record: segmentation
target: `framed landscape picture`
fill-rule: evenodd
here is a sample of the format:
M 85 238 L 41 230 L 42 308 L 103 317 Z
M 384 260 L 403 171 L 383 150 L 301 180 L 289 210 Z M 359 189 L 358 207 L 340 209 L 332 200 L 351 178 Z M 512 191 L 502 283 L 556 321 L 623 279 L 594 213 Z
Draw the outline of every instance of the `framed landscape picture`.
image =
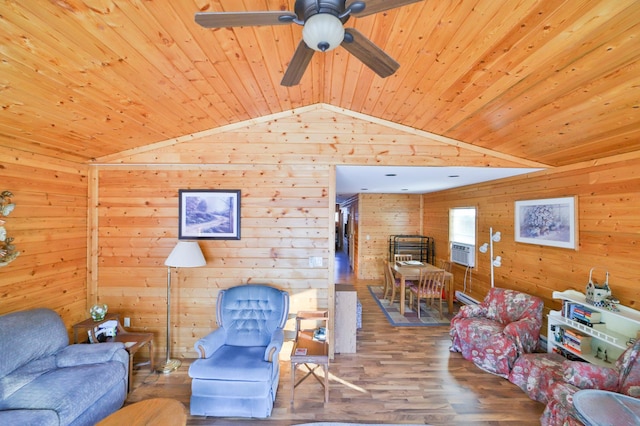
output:
M 179 190 L 179 239 L 209 239 L 240 240 L 240 190 Z
M 520 242 L 565 248 L 576 249 L 578 242 L 576 207 L 576 197 L 563 197 L 537 200 L 515 201 L 515 241 Z

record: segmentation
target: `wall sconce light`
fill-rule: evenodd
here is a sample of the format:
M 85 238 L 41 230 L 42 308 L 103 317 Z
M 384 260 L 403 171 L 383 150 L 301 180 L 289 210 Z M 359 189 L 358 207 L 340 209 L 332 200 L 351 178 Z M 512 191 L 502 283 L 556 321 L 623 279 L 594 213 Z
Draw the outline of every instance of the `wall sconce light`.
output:
M 494 267 L 500 267 L 502 260 L 501 256 L 496 256 L 494 259 L 493 248 L 493 243 L 501 241 L 501 234 L 498 230 L 494 235 L 492 227 L 490 229 L 490 239 L 489 243 L 483 243 L 479 248 L 480 253 L 486 253 L 489 248 L 490 252 L 490 263 L 491 283 L 491 287 L 494 288 Z

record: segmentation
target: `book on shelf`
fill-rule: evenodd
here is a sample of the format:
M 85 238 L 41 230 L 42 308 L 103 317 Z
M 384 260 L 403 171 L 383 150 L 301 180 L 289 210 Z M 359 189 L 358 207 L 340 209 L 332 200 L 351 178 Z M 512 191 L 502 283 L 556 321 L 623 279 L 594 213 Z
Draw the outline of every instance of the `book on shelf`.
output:
M 307 355 L 307 348 L 296 348 L 294 354 L 294 355 L 301 356 Z
M 600 322 L 601 318 L 601 313 L 589 309 L 582 305 L 577 305 L 573 307 L 572 318 L 594 323 Z
M 553 352 L 561 355 L 567 359 L 573 361 L 578 360 L 579 362 L 580 358 L 578 356 L 571 352 L 570 352 L 563 347 L 561 346 L 556 346 L 553 348 Z
M 575 330 L 569 329 L 565 329 L 563 335 L 563 345 L 568 348 L 578 353 L 591 353 L 591 342 L 592 338 L 579 332 Z
M 592 310 L 585 306 L 581 304 L 567 301 L 563 301 L 562 316 L 563 316 L 572 320 L 579 320 L 588 323 L 600 323 L 602 318 L 600 312 Z
M 606 328 L 606 323 L 602 322 L 592 322 L 577 318 L 575 318 L 572 320 L 587 327 L 592 328 L 596 330 L 605 330 Z

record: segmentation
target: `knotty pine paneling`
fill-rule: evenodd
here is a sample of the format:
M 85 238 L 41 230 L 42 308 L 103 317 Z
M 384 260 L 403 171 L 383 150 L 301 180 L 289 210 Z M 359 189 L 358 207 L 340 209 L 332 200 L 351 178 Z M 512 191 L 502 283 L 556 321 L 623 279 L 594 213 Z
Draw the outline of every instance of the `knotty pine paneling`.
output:
M 68 328 L 73 324 L 88 317 L 87 282 L 87 199 L 88 183 L 87 176 L 88 166 L 50 158 L 14 149 L 2 149 L 0 153 L 0 190 L 10 190 L 14 196 L 12 200 L 16 205 L 14 211 L 4 219 L 8 235 L 15 238 L 14 243 L 21 254 L 15 261 L 0 269 L 0 314 L 21 310 L 44 307 L 52 309 L 59 313 Z
M 269 0 L 242 2 L 235 0 L 160 2 L 64 1 L 30 2 L 5 0 L 0 27 L 6 38 L 3 44 L 3 83 L 0 146 L 10 148 L 20 144 L 25 150 L 84 163 L 165 140 L 323 103 L 430 132 L 487 150 L 557 166 L 640 150 L 640 112 L 637 93 L 640 45 L 637 41 L 637 24 L 640 20 L 640 3 L 636 0 L 523 0 L 515 2 L 488 0 L 458 1 L 421 1 L 347 22 L 400 63 L 400 69 L 384 80 L 342 48 L 314 55 L 299 85 L 284 88 L 279 83 L 301 37 L 300 25 L 206 29 L 195 23 L 192 15 L 199 10 L 292 10 L 295 1 Z M 288 140 L 300 153 L 305 147 L 303 130 L 293 132 Z M 362 125 L 353 132 L 372 136 L 372 143 L 383 145 L 389 141 Z M 456 158 L 421 155 L 409 154 L 408 160 L 439 162 Z M 376 160 L 362 145 L 354 150 L 359 161 Z M 265 138 L 286 136 L 266 131 Z M 184 157 L 198 157 L 201 151 L 192 151 Z M 330 116 L 323 122 L 325 127 L 334 125 Z M 247 147 L 239 147 L 245 157 Z
M 421 196 L 416 194 L 359 194 L 359 250 L 357 260 L 359 264 L 358 273 L 358 279 L 374 279 L 378 280 L 383 278 L 383 268 L 382 261 L 389 258 L 389 236 L 394 235 L 421 235 L 422 217 Z
M 601 160 L 593 164 L 585 164 L 583 168 L 572 167 L 552 172 L 539 172 L 525 176 L 424 195 L 424 233 L 435 236 L 437 253 L 441 256 L 448 252 L 448 208 L 477 205 L 477 245 L 489 241 L 489 227 L 501 232 L 502 240 L 494 244 L 494 255 L 502 255 L 502 267 L 494 269 L 496 286 L 516 289 L 539 296 L 544 299 L 546 310 L 559 309 L 560 304 L 552 299 L 552 292 L 573 289 L 583 292 L 588 281 L 589 270 L 593 267 L 610 272 L 610 284 L 613 294 L 624 304 L 636 309 L 640 308 L 640 288 L 638 284 L 640 264 L 636 259 L 640 240 L 640 180 L 638 176 L 640 158 L 615 159 Z M 550 198 L 576 195 L 578 212 L 579 250 L 573 250 L 514 242 L 514 202 L 518 200 Z M 489 255 L 476 252 L 476 267 L 472 272 L 471 293 L 477 298 L 483 298 L 490 286 Z M 464 269 L 458 266 L 454 271 L 456 288 L 462 290 Z
M 297 111 L 268 116 L 219 129 L 215 129 L 102 158 L 100 162 L 138 164 L 170 163 L 177 164 L 294 164 L 429 166 L 535 167 L 540 167 L 539 163 L 500 154 L 491 155 L 488 151 L 372 117 L 358 115 L 326 105 L 318 105 Z
M 209 165 L 194 167 L 153 166 L 96 166 L 97 176 L 95 247 L 98 259 L 98 268 L 94 277 L 100 301 L 109 305 L 113 310 L 131 318 L 131 330 L 154 332 L 156 347 L 162 354 L 166 347 L 166 301 L 167 269 L 163 263 L 178 240 L 178 189 L 241 189 L 241 240 L 200 240 L 199 244 L 207 261 L 206 267 L 172 269 L 172 344 L 174 356 L 194 357 L 193 346 L 196 340 L 216 328 L 215 302 L 219 290 L 244 283 L 267 283 L 288 291 L 291 297 L 291 312 L 329 307 L 332 296 L 328 289 L 332 276 L 333 236 L 328 234 L 334 223 L 335 198 L 329 198 L 331 167 L 308 165 L 287 166 L 273 165 Z M 308 262 L 311 255 L 323 258 L 323 267 L 311 268 Z
M 163 263 L 174 243 L 177 230 L 177 191 L 181 188 L 236 188 L 242 190 L 242 241 L 206 242 L 201 245 L 209 262 L 206 268 L 179 271 L 181 282 L 174 303 L 177 321 L 174 346 L 175 352 L 190 355 L 194 340 L 215 325 L 214 304 L 218 289 L 249 281 L 274 283 L 297 293 L 291 311 L 333 306 L 330 269 L 332 264 L 335 198 L 329 196 L 334 183 L 331 172 L 335 164 L 439 165 L 496 166 L 510 167 L 529 166 L 531 162 L 505 156 L 488 156 L 486 152 L 390 123 L 372 120 L 324 105 L 320 105 L 183 137 L 100 159 L 99 169 L 95 247 L 97 268 L 92 287 L 97 288 L 101 300 L 113 304 L 132 318 L 139 316 L 141 322 L 132 326 L 156 332 L 159 348 L 165 347 L 162 323 L 166 281 Z M 386 257 L 388 236 L 399 233 L 420 233 L 420 197 L 415 196 L 394 198 L 389 201 L 391 212 L 379 217 L 375 198 L 367 202 L 375 210 L 368 215 L 365 229 L 371 236 L 369 241 L 362 240 L 363 231 L 358 222 L 364 218 L 354 216 L 354 238 L 351 245 L 357 275 L 378 279 L 382 272 L 377 261 Z M 325 267 L 312 269 L 308 267 L 308 256 L 323 256 Z M 207 300 L 186 295 L 190 288 L 210 294 Z M 131 286 L 116 284 L 122 278 L 144 282 Z

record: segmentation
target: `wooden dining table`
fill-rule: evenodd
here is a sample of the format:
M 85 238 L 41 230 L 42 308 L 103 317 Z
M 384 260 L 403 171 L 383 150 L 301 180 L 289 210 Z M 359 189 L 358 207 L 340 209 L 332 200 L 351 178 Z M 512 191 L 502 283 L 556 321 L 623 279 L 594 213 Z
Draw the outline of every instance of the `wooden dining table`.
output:
M 400 262 L 395 262 L 392 268 L 394 274 L 400 281 L 400 314 L 404 315 L 405 309 L 405 296 L 406 280 L 411 280 L 418 281 L 420 277 L 420 270 L 441 269 L 429 263 L 423 263 L 419 265 L 407 265 Z M 445 287 L 449 314 L 453 313 L 453 285 L 454 281 L 452 273 L 445 271 Z

